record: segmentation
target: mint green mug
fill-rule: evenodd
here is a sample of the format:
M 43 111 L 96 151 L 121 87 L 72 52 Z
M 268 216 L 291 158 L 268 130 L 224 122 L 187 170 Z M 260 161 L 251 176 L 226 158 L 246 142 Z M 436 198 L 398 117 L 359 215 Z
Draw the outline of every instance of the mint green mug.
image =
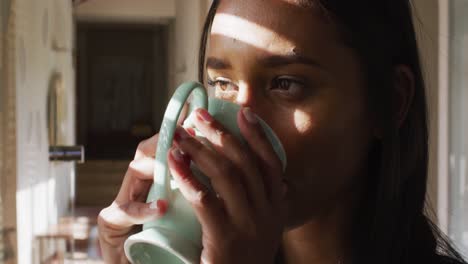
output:
M 170 101 L 166 110 L 160 131 L 155 157 L 154 182 L 149 192 L 147 202 L 163 199 L 168 200 L 169 208 L 165 215 L 159 219 L 143 224 L 143 231 L 129 237 L 125 242 L 124 249 L 127 257 L 131 263 L 140 264 L 192 264 L 199 263 L 202 247 L 201 239 L 202 235 L 201 227 L 191 206 L 178 189 L 169 172 L 167 162 L 167 153 L 171 147 L 178 120 L 184 105 L 191 94 L 193 98 L 190 104 L 190 112 L 198 108 L 204 108 L 230 132 L 244 142 L 237 124 L 237 113 L 241 108 L 237 105 L 230 102 L 208 97 L 205 89 L 202 84 L 195 82 L 188 82 L 181 85 L 175 92 Z M 273 131 L 263 120 L 258 119 L 273 147 L 280 159 L 284 170 L 286 166 L 286 155 L 281 143 Z M 204 175 L 192 164 L 191 168 L 198 180 L 211 189 L 208 178 Z M 184 126 L 191 126 L 191 121 L 189 117 L 184 123 Z M 197 131 L 197 136 L 202 136 Z

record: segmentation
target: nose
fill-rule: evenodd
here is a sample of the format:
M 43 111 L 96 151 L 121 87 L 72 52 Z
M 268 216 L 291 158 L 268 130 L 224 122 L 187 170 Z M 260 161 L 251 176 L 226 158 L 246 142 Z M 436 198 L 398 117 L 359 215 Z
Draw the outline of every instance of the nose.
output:
M 237 95 L 235 99 L 235 103 L 243 107 L 252 107 L 254 106 L 256 101 L 257 101 L 256 97 L 256 93 L 254 88 L 250 83 L 246 82 L 241 82 L 240 81 Z
M 249 88 L 247 83 L 243 82 L 240 82 L 238 90 L 237 95 L 235 99 L 235 103 L 241 106 L 245 106 L 248 104 L 250 96 L 249 93 Z
M 216 97 L 236 104 L 242 107 L 248 107 L 252 109 L 256 109 L 260 107 L 260 105 L 265 101 L 261 98 L 263 94 L 259 88 L 262 85 L 254 85 L 254 82 L 246 81 L 239 81 L 235 89 L 227 91 L 222 91 L 216 90 Z

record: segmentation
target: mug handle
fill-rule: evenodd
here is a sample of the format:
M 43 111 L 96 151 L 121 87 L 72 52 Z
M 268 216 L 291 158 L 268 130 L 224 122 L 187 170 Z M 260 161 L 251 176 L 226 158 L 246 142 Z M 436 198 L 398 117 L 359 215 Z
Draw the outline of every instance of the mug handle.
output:
M 171 193 L 170 178 L 167 162 L 167 154 L 172 145 L 174 135 L 179 117 L 188 98 L 192 93 L 193 97 L 190 109 L 202 108 L 207 109 L 208 107 L 208 97 L 205 88 L 201 83 L 195 82 L 186 82 L 179 86 L 172 97 L 165 112 L 163 121 L 160 129 L 158 142 L 155 155 L 154 182 L 147 199 L 148 202 L 160 199 L 171 200 L 172 197 L 168 197 Z

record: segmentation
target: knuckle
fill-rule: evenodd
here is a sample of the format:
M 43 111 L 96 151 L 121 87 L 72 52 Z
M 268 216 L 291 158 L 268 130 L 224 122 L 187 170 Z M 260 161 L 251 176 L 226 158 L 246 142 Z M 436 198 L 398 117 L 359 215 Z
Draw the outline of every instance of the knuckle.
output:
M 211 195 L 205 190 L 200 190 L 194 196 L 192 200 L 192 204 L 197 207 L 200 208 L 204 208 L 208 207 L 211 203 Z
M 126 174 L 126 177 L 133 178 L 135 177 L 138 172 L 137 167 L 138 161 L 134 160 L 129 163 Z
M 128 169 L 130 169 L 134 170 L 137 165 L 138 161 L 134 160 L 132 160 L 129 164 Z
M 233 163 L 229 161 L 225 161 L 221 163 L 221 168 L 224 172 L 229 174 L 235 172 L 237 170 Z
M 239 164 L 247 164 L 251 165 L 251 164 L 255 165 L 257 162 L 257 161 L 256 157 L 249 152 L 247 151 L 239 151 L 237 156 L 236 158 L 239 162 Z
M 230 177 L 230 175 L 236 174 L 237 169 L 232 162 L 225 160 L 219 162 L 219 166 L 217 166 L 218 174 L 228 177 Z
M 106 212 L 108 209 L 109 208 L 105 208 L 101 210 L 98 215 L 97 219 L 97 223 L 99 227 L 103 227 L 106 223 L 105 217 L 106 213 Z
M 98 230 L 105 235 L 106 234 L 107 234 L 109 230 L 113 230 L 114 229 L 111 217 L 113 213 L 114 207 L 113 209 L 113 205 L 110 206 L 105 208 L 100 211 L 97 218 L 97 222 Z
M 205 145 L 200 142 L 199 142 L 194 139 L 193 139 L 190 138 L 185 141 L 188 142 L 193 146 L 193 151 L 195 155 L 198 154 L 202 153 L 206 151 L 206 149 Z
M 143 150 L 145 146 L 148 141 L 148 139 L 144 139 L 146 140 L 143 140 L 138 144 L 137 149 L 139 150 Z
M 229 133 L 226 133 L 224 130 L 220 129 L 216 129 L 215 131 L 217 136 L 219 139 L 220 143 L 224 143 L 233 141 L 233 135 Z
M 126 204 L 126 205 L 122 207 L 123 211 L 128 215 L 132 217 L 140 215 L 141 211 L 141 207 L 133 206 L 129 204 Z
M 233 147 L 235 150 L 235 152 L 239 153 L 244 152 L 245 149 L 243 147 L 240 143 L 237 137 L 230 133 L 221 132 L 220 135 L 218 132 L 219 141 L 222 147 L 223 146 L 228 145 Z
M 252 217 L 246 217 L 248 218 L 244 220 L 242 224 L 243 230 L 243 231 L 247 237 L 253 238 L 258 237 L 260 232 L 259 227 L 256 222 L 256 220 Z

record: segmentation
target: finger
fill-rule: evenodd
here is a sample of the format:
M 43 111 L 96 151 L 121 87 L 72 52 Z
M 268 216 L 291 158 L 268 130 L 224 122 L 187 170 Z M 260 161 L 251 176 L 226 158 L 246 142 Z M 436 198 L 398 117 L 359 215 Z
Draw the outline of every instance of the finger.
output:
M 185 199 L 191 204 L 195 211 L 199 220 L 204 228 L 204 232 L 206 232 L 208 227 L 213 232 L 221 232 L 220 228 L 223 224 L 225 217 L 225 212 L 219 199 L 201 183 L 194 176 L 190 168 L 190 160 L 187 155 L 184 155 L 178 148 L 174 147 L 168 154 L 168 162 L 171 174 L 177 183 L 180 190 Z
M 189 108 L 189 104 L 187 103 L 185 103 L 182 109 L 181 114 L 180 114 L 178 119 L 177 124 L 179 124 L 179 125 L 183 123 L 186 118 L 188 114 Z
M 211 148 L 203 144 L 185 132 L 179 132 L 177 137 L 175 137 L 176 146 L 180 148 L 182 152 L 189 156 L 191 159 L 197 166 L 210 180 L 214 190 L 221 196 L 225 203 L 226 210 L 235 217 L 238 215 L 248 215 L 250 209 L 245 190 L 242 185 L 240 176 L 241 172 L 231 162 Z
M 260 125 L 257 116 L 248 108 L 242 108 L 238 115 L 238 123 L 242 134 L 248 143 L 251 149 L 259 159 L 261 159 L 265 165 L 264 170 L 264 185 L 267 191 L 270 200 L 277 202 L 282 198 L 282 170 L 283 170 L 281 162 L 278 156 L 274 150 L 264 131 Z
M 127 171 L 127 173 L 130 177 L 135 178 L 141 180 L 153 180 L 153 176 L 154 172 L 155 162 L 153 158 L 145 157 L 144 158 L 137 160 L 132 161 L 129 165 L 129 167 Z
M 223 125 L 216 120 L 204 109 L 197 109 L 196 113 L 195 124 L 196 128 L 203 134 L 216 150 L 232 161 L 238 168 L 244 172 L 242 181 L 245 185 L 251 202 L 259 207 L 263 207 L 266 201 L 265 188 L 256 161 L 248 148 L 242 145 L 240 141 L 233 135 L 226 130 Z
M 155 164 L 153 158 L 144 157 L 140 159 L 132 161 L 129 166 L 125 174 L 124 179 L 118 194 L 115 200 L 120 203 L 126 203 L 130 201 L 138 201 L 142 202 L 146 199 L 149 189 L 153 179 L 153 173 Z
M 129 202 L 124 204 L 120 204 L 115 202 L 110 206 L 104 209 L 100 212 L 99 217 L 103 220 L 109 225 L 117 229 L 123 228 L 130 227 L 134 225 L 138 225 L 157 219 L 161 217 L 166 213 L 168 206 L 166 200 L 159 200 L 151 203 Z
M 140 142 L 137 148 L 134 159 L 137 160 L 144 157 L 155 157 L 155 154 L 159 136 L 159 134 L 154 134 L 151 138 L 144 140 Z
M 246 150 L 245 148 L 236 137 L 227 131 L 222 124 L 212 117 L 209 112 L 204 109 L 197 109 L 195 112 L 194 125 L 201 133 L 213 146 L 216 150 L 232 160 L 234 162 L 242 164 L 243 160 L 244 161 L 249 159 L 244 157 L 246 157 Z

